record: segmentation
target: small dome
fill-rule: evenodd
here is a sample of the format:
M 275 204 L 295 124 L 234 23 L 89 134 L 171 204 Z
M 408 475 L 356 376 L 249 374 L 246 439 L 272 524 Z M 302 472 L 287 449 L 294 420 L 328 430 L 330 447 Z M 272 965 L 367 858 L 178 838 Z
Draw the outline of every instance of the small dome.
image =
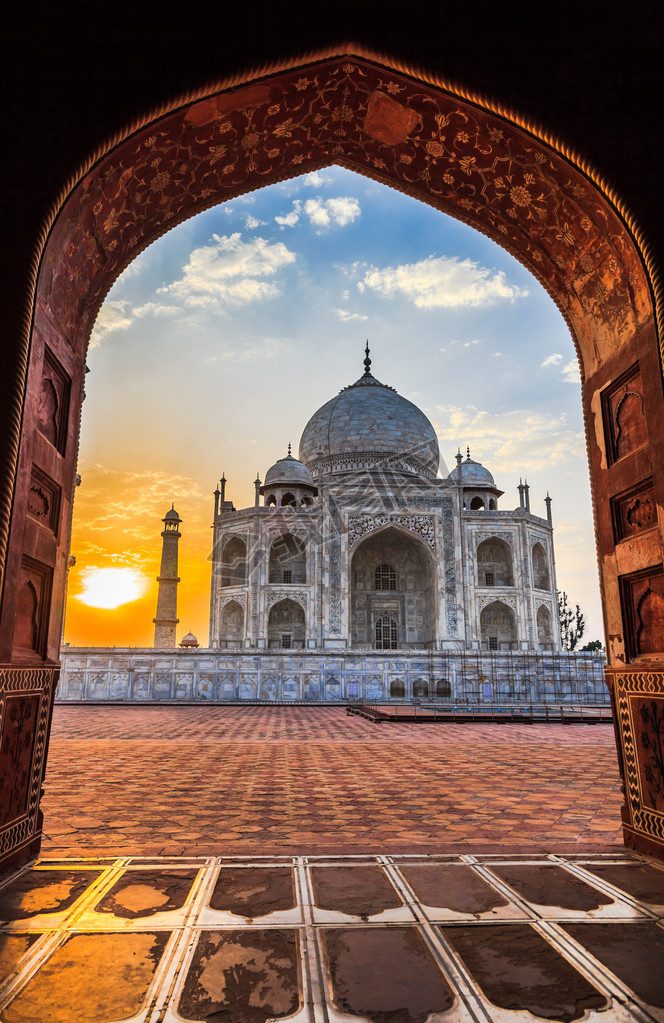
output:
M 165 520 L 176 520 L 181 521 L 181 520 L 178 514 L 175 510 L 173 506 L 165 515 Z
M 198 647 L 199 643 L 197 639 L 193 633 L 189 632 L 182 639 L 179 645 L 182 647 Z
M 314 487 L 313 479 L 310 469 L 300 461 L 292 456 L 289 451 L 288 455 L 278 461 L 268 469 L 263 486 L 271 486 L 292 485 Z
M 461 482 L 464 487 L 477 487 L 481 488 L 486 487 L 495 489 L 496 485 L 493 477 L 489 470 L 485 468 L 482 464 L 470 458 L 469 452 L 467 457 L 461 464 Z M 449 474 L 448 479 L 456 484 L 459 479 L 459 467 L 457 466 Z

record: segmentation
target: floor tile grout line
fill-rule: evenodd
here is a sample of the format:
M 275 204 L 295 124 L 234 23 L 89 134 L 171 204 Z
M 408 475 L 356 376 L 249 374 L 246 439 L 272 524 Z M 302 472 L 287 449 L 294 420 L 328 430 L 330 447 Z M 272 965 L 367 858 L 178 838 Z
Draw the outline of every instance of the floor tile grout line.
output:
M 195 892 L 192 897 L 188 913 L 184 917 L 181 926 L 172 932 L 174 938 L 170 957 L 168 963 L 164 968 L 162 980 L 152 996 L 152 1005 L 147 1006 L 144 1018 L 152 1023 L 164 1019 L 171 1010 L 174 1016 L 176 1012 L 173 1003 L 184 985 L 193 954 L 201 933 L 196 924 L 204 905 L 204 899 L 213 889 L 219 870 L 219 862 L 217 858 L 208 858 L 194 881 Z
M 662 916 L 625 891 L 600 878 L 576 864 L 568 861 L 558 860 L 559 864 L 574 876 L 612 898 L 614 902 L 626 904 L 652 920 L 659 920 Z
M 583 946 L 568 934 L 557 920 L 539 920 L 531 924 L 547 941 L 560 954 L 580 973 L 599 988 L 600 992 L 608 996 L 613 1002 L 617 1002 L 641 1023 L 661 1023 L 661 1019 L 652 1015 L 644 1003 L 635 992 L 602 963 L 598 960 Z
M 428 918 L 411 886 L 402 875 L 396 864 L 387 862 L 386 856 L 384 865 L 386 873 L 390 872 L 392 882 L 404 899 L 410 904 L 416 923 L 425 942 L 446 979 L 456 991 L 461 1001 L 475 1023 L 491 1023 L 493 1017 L 488 1007 L 489 1003 L 485 1000 L 478 987 L 472 981 L 465 965 L 456 955 L 442 936 L 437 933 L 436 926 Z
M 98 900 L 100 892 L 104 894 L 104 885 L 112 886 L 117 878 L 121 876 L 124 860 L 119 858 L 115 863 L 102 871 L 99 877 L 95 878 L 69 910 L 62 914 L 57 924 L 46 929 L 43 933 L 44 940 L 37 939 L 33 946 L 27 950 L 26 955 L 17 963 L 15 972 L 0 987 L 0 1011 L 16 998 L 59 947 L 60 949 L 72 935 L 72 927 L 80 913 L 85 910 L 93 899 Z M 28 929 L 17 929 L 12 933 L 29 933 Z
M 481 863 L 469 864 L 474 873 L 485 881 L 488 885 L 525 914 L 524 922 L 540 919 L 542 915 L 528 901 L 521 896 L 488 867 Z M 519 865 L 528 865 L 524 863 Z
M 309 985 L 311 1012 L 314 1023 L 329 1023 L 331 1008 L 328 1003 L 332 996 L 328 989 L 323 962 L 324 953 L 314 919 L 314 909 L 315 899 L 308 857 L 302 856 L 293 859 L 299 888 L 298 894 L 301 900 L 304 942 L 306 946 L 307 981 Z

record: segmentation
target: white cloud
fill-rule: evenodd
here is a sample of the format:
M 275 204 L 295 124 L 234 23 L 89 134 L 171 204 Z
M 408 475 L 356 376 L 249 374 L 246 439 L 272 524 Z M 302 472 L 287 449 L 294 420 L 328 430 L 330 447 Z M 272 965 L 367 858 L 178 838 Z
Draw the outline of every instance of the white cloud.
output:
M 116 282 L 124 282 L 138 275 L 146 264 L 147 260 L 144 252 L 131 262 L 119 276 Z
M 293 210 L 284 216 L 278 215 L 274 218 L 281 228 L 295 226 L 298 222 L 300 218 L 301 203 L 299 199 L 293 202 Z
M 313 225 L 321 230 L 329 228 L 333 223 L 339 226 L 346 226 L 359 216 L 361 212 L 360 204 L 355 197 L 338 197 L 325 200 L 318 197 L 314 199 L 308 199 L 304 204 L 304 211 Z
M 266 226 L 268 222 L 257 218 L 251 214 L 247 214 L 245 217 L 245 225 L 247 229 L 252 230 L 260 226 Z
M 497 351 L 493 353 L 494 355 L 494 357 L 502 357 L 504 353 L 500 352 L 501 351 Z
M 331 176 L 325 175 L 318 171 L 307 173 L 301 180 L 301 184 L 310 187 L 319 188 L 332 183 L 333 179 Z
M 126 311 L 129 304 L 127 300 L 108 300 L 102 306 L 97 317 L 91 336 L 89 345 L 90 349 L 96 348 L 106 336 L 114 331 L 127 328 L 132 322 L 131 314 Z
M 366 285 L 386 297 L 404 296 L 420 308 L 448 308 L 490 305 L 506 300 L 513 301 L 528 294 L 528 290 L 508 283 L 504 272 L 483 267 L 471 260 L 444 256 L 438 257 L 430 256 L 420 262 L 379 269 L 371 266 L 358 286 L 361 292 Z
M 259 344 L 241 346 L 237 346 L 221 352 L 205 361 L 210 362 L 221 361 L 232 362 L 242 362 L 257 359 L 262 360 L 286 356 L 292 349 L 290 342 L 277 337 L 268 336 L 262 339 Z
M 442 448 L 470 444 L 472 456 L 487 466 L 491 471 L 527 473 L 584 458 L 585 452 L 583 432 L 569 429 L 564 414 L 558 417 L 528 409 L 519 409 L 492 413 L 472 407 L 438 406 L 435 423 Z
M 149 301 L 141 306 L 134 307 L 132 312 L 134 317 L 141 318 L 149 314 L 160 316 L 174 316 L 182 311 L 180 307 L 176 306 L 162 304 Z
M 173 295 L 183 300 L 186 305 L 202 308 L 207 308 L 223 303 L 230 305 L 243 305 L 275 296 L 281 291 L 278 284 L 259 279 L 275 274 L 283 267 L 295 261 L 296 256 L 282 242 L 272 243 L 260 237 L 244 242 L 239 232 L 227 236 L 213 235 L 214 243 L 194 249 L 183 269 L 183 278 L 159 289 L 157 293 Z
M 562 369 L 561 375 L 564 382 L 568 383 L 577 384 L 581 384 L 581 378 L 579 365 L 577 359 L 574 359 L 566 364 Z
M 561 366 L 563 359 L 563 355 L 558 353 L 553 353 L 545 358 L 540 364 L 540 368 L 544 368 L 555 367 L 560 369 L 560 379 L 566 383 L 579 384 L 581 380 L 579 365 L 576 359 L 572 360 Z
M 335 312 L 341 322 L 358 321 L 367 321 L 368 316 L 357 313 L 353 313 L 338 307 Z

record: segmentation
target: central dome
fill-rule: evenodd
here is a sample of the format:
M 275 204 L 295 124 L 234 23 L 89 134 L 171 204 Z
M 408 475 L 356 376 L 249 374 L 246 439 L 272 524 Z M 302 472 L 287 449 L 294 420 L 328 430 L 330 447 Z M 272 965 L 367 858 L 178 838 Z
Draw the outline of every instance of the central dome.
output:
M 437 437 L 433 426 L 421 410 L 390 387 L 381 383 L 371 374 L 367 348 L 366 369 L 362 377 L 318 409 L 307 423 L 300 440 L 299 460 L 316 472 L 320 463 L 324 474 L 375 468 L 392 469 L 434 478 L 438 471 L 440 457 Z

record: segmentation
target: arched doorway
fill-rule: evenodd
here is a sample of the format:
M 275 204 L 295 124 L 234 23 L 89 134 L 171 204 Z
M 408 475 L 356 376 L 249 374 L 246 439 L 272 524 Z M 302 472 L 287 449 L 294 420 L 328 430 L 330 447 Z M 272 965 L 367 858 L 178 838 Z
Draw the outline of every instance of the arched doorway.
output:
M 350 573 L 351 645 L 357 648 L 393 649 L 424 648 L 430 646 L 434 639 L 435 605 L 434 576 L 432 558 L 421 542 L 402 530 L 390 527 L 367 536 L 357 547 L 351 557 Z
M 517 631 L 514 611 L 506 604 L 501 601 L 494 601 L 484 607 L 480 615 L 481 644 L 483 649 L 490 651 L 506 651 L 516 649 L 517 641 Z
M 306 627 L 304 610 L 300 604 L 290 599 L 284 599 L 275 603 L 270 609 L 268 616 L 267 630 L 268 634 L 268 649 L 300 649 L 304 646 Z
M 34 298 L 17 345 L 21 354 L 4 443 L 9 470 L 0 482 L 0 563 L 4 574 L 0 623 L 0 663 L 12 666 L 4 672 L 4 697 L 31 707 L 35 756 L 19 770 L 22 814 L 6 819 L 2 836 L 5 860 L 37 850 L 40 835 L 39 792 L 46 748 L 63 610 L 69 529 L 87 340 L 98 309 L 111 283 L 148 243 L 194 213 L 260 186 L 335 162 L 378 179 L 478 228 L 506 247 L 534 273 L 556 301 L 571 330 L 580 360 L 607 641 L 607 679 L 615 704 L 619 745 L 631 751 L 621 762 L 626 783 L 625 834 L 629 843 L 661 855 L 664 850 L 664 796 L 644 811 L 640 794 L 655 736 L 632 731 L 644 700 L 664 702 L 664 629 L 659 609 L 664 597 L 664 578 L 656 517 L 643 521 L 644 510 L 664 503 L 664 408 L 660 354 L 652 296 L 656 291 L 642 247 L 619 200 L 563 147 L 491 104 L 368 55 L 348 52 L 321 54 L 309 62 L 295 61 L 262 76 L 203 91 L 143 121 L 90 157 L 45 223 L 36 258 Z M 35 522 L 29 512 L 31 488 L 45 483 L 57 515 Z M 642 512 L 629 514 L 638 500 Z

